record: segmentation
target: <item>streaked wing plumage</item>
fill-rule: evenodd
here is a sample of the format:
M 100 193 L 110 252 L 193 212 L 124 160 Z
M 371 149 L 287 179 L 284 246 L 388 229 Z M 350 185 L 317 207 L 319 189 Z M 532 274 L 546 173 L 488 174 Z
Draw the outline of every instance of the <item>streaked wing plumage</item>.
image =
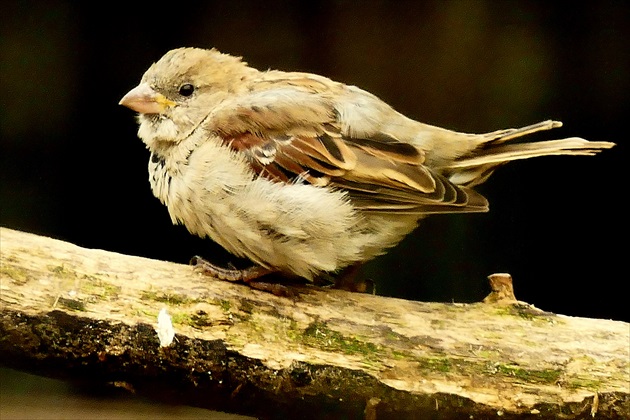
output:
M 370 136 L 354 137 L 342 132 L 333 103 L 323 95 L 314 94 L 305 77 L 299 79 L 299 85 L 294 81 L 278 80 L 273 83 L 265 81 L 267 89 L 256 88 L 255 93 L 241 94 L 213 110 L 207 121 L 207 129 L 219 135 L 229 147 L 245 155 L 256 174 L 278 182 L 306 182 L 319 186 L 329 186 L 345 190 L 355 206 L 364 211 L 426 213 L 441 213 L 487 211 L 487 201 L 479 194 L 467 188 L 458 186 L 423 164 L 425 159 L 422 151 L 410 144 L 402 142 L 387 133 L 377 133 Z

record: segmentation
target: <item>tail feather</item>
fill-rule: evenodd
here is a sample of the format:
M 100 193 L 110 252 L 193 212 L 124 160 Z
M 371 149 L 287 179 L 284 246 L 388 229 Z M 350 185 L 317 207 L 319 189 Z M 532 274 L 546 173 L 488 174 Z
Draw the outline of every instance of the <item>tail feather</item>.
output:
M 609 149 L 616 144 L 609 142 L 594 142 L 576 137 L 547 141 L 524 143 L 504 144 L 508 141 L 529 134 L 543 130 L 547 130 L 562 126 L 560 122 L 549 120 L 517 129 L 501 130 L 481 135 L 482 139 L 480 146 L 472 152 L 453 161 L 441 168 L 443 174 L 447 176 L 450 181 L 458 185 L 473 186 L 484 182 L 498 166 L 511 161 L 549 155 L 593 155 L 604 149 Z
M 484 142 L 502 143 L 513 139 L 537 132 L 562 127 L 562 121 L 547 120 L 538 123 L 515 129 L 514 128 L 499 130 L 492 132 L 483 134 Z
M 448 169 L 468 168 L 490 164 L 500 164 L 515 160 L 551 155 L 594 155 L 602 150 L 613 147 L 615 143 L 605 142 L 594 142 L 575 137 L 565 139 L 545 141 L 533 143 L 528 143 L 501 145 L 487 149 L 481 150 L 472 157 L 456 161 L 445 168 Z

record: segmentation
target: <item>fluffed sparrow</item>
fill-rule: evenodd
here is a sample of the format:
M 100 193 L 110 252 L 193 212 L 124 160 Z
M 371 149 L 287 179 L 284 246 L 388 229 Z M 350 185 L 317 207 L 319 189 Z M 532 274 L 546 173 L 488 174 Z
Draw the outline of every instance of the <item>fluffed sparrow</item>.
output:
M 383 253 L 416 228 L 420 219 L 433 213 L 488 212 L 488 200 L 470 188 L 485 181 L 497 167 L 509 161 L 547 155 L 591 155 L 615 145 L 608 142 L 590 142 L 579 137 L 531 143 L 509 143 L 524 135 L 561 126 L 559 121 L 545 121 L 522 128 L 501 130 L 483 134 L 465 134 L 417 122 L 402 115 L 375 96 L 363 90 L 314 74 L 253 69 L 239 58 L 211 49 L 181 48 L 170 51 L 148 69 L 137 86 L 124 96 L 119 103 L 139 113 L 139 136 L 151 152 L 148 175 L 153 193 L 167 207 L 173 222 L 183 224 L 194 235 L 211 238 L 233 254 L 250 260 L 256 265 L 246 270 L 225 269 L 203 262 L 207 272 L 226 280 L 242 280 L 254 285 L 260 277 L 274 271 L 311 280 L 322 273 L 340 273 Z

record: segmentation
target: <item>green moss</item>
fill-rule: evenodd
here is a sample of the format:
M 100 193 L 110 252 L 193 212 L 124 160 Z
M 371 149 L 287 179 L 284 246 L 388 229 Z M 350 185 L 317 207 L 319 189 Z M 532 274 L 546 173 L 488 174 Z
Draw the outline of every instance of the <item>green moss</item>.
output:
M 24 285 L 33 278 L 28 271 L 20 267 L 16 266 L 11 266 L 3 263 L 0 267 L 0 275 L 6 276 L 12 280 L 15 284 L 20 285 Z
M 175 312 L 177 313 L 170 314 L 172 324 L 177 325 L 185 325 L 194 326 L 195 322 L 191 318 L 190 314 L 183 312 Z
M 64 308 L 72 310 L 81 311 L 86 311 L 86 307 L 85 303 L 81 300 L 77 299 L 72 299 L 61 297 L 59 297 L 56 302 L 56 304 Z
M 305 344 L 317 347 L 324 350 L 336 352 L 341 352 L 347 354 L 358 354 L 362 355 L 368 359 L 374 358 L 381 349 L 376 345 L 372 343 L 363 341 L 354 337 L 348 337 L 336 331 L 332 330 L 323 322 L 316 321 L 308 325 L 301 335 L 296 334 L 296 338 L 300 340 Z
M 404 360 L 410 357 L 408 353 L 399 351 L 393 350 L 391 354 L 391 357 L 396 360 Z
M 528 305 L 520 304 L 513 304 L 515 305 L 504 306 L 496 308 L 495 315 L 504 316 L 518 317 L 518 318 L 536 323 L 545 324 L 557 324 L 562 322 L 561 318 L 558 318 L 555 314 L 537 309 Z
M 64 273 L 66 271 L 63 265 L 59 265 L 61 266 L 49 266 L 49 269 L 52 273 L 60 275 Z
M 221 320 L 217 320 L 210 317 L 208 313 L 202 310 L 197 310 L 196 312 L 190 315 L 189 325 L 197 329 L 201 329 L 217 324 L 231 324 L 231 321 Z
M 432 327 L 436 329 L 444 329 L 446 325 L 446 322 L 442 320 L 436 319 L 432 319 L 430 322 L 431 327 Z
M 554 384 L 558 381 L 563 371 L 555 369 L 531 370 L 525 369 L 518 366 L 506 364 L 492 364 L 489 368 L 489 364 L 479 363 L 471 360 L 442 357 L 427 357 L 415 359 L 418 364 L 418 368 L 429 373 L 440 373 L 444 374 L 448 373 L 461 374 L 477 374 L 484 376 L 489 374 L 507 377 L 514 378 L 525 383 Z M 400 355 L 403 357 L 408 358 L 408 355 Z
M 240 301 L 239 310 L 249 315 L 251 315 L 255 309 L 252 301 L 247 299 L 241 299 Z
M 99 299 L 117 299 L 122 289 L 121 286 L 113 285 L 94 276 L 85 275 L 82 279 L 81 284 L 81 292 L 86 294 L 91 295 Z
M 425 358 L 418 361 L 421 368 L 429 370 L 435 372 L 435 371 L 444 373 L 451 372 L 453 368 L 452 361 L 446 358 Z
M 557 382 L 563 371 L 556 369 L 531 370 L 512 365 L 500 364 L 496 366 L 496 373 L 507 376 L 514 377 L 528 383 L 534 383 L 553 384 Z
M 140 316 L 149 318 L 153 319 L 157 319 L 158 313 L 158 311 L 156 310 L 143 308 L 139 308 L 136 312 L 137 315 Z
M 229 312 L 231 307 L 231 303 L 230 301 L 226 299 L 223 299 L 219 301 L 219 305 L 224 312 Z
M 408 337 L 402 335 L 390 329 L 387 329 L 383 335 L 383 338 L 386 340 L 395 342 L 404 341 L 408 341 Z
M 593 379 L 581 378 L 574 378 L 566 383 L 566 386 L 571 389 L 586 389 L 596 391 L 600 389 L 602 385 L 601 381 Z
M 493 360 L 497 358 L 497 356 L 501 353 L 497 350 L 490 350 L 484 349 L 482 350 L 476 351 L 475 354 L 476 356 L 482 359 Z
M 142 300 L 152 300 L 158 302 L 176 306 L 177 305 L 183 305 L 193 303 L 195 303 L 197 300 L 189 298 L 188 296 L 181 294 L 170 292 L 143 291 L 141 294 Z
M 297 322 L 292 319 L 288 321 L 288 325 L 286 327 L 285 333 L 289 340 L 294 341 L 301 341 L 302 336 L 302 332 L 299 328 Z
M 73 271 L 68 269 L 62 264 L 63 265 L 53 266 L 47 266 L 51 273 L 60 278 L 74 278 L 76 273 Z

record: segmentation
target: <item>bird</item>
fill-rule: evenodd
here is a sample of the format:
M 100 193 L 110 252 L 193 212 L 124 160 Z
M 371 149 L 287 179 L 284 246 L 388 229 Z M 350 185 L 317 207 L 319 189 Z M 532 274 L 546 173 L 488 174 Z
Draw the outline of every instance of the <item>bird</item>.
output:
M 274 273 L 311 282 L 324 275 L 349 276 L 362 264 L 386 252 L 416 228 L 422 219 L 432 214 L 488 212 L 488 200 L 473 188 L 486 181 L 495 169 L 511 161 L 549 155 L 593 155 L 616 144 L 610 142 L 586 140 L 578 137 L 532 142 L 512 142 L 529 134 L 561 127 L 561 122 L 549 120 L 519 128 L 504 129 L 481 134 L 463 133 L 419 122 L 402 114 L 376 96 L 356 86 L 344 84 L 316 74 L 254 69 L 241 58 L 210 49 L 184 47 L 171 50 L 147 69 L 138 85 L 129 91 L 118 103 L 138 113 L 138 136 L 150 151 L 149 180 L 153 194 L 166 206 L 173 223 L 184 225 L 191 234 L 212 240 L 234 255 L 251 260 L 252 266 L 244 269 L 219 267 L 198 256 L 192 260 L 204 273 L 223 280 L 244 282 L 254 288 L 282 294 L 284 289 L 265 279 Z

